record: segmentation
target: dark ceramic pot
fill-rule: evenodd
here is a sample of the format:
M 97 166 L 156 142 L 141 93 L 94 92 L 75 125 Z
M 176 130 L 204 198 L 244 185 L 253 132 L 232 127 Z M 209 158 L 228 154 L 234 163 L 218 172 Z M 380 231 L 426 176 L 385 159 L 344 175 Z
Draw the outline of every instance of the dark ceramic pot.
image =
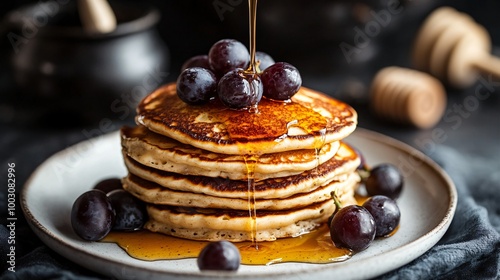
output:
M 160 37 L 155 27 L 160 17 L 159 12 L 153 8 L 135 4 L 111 4 L 118 21 L 117 29 L 108 34 L 94 35 L 83 32 L 74 1 L 62 0 L 54 0 L 36 4 L 12 12 L 4 19 L 2 28 L 8 41 L 7 47 L 10 54 L 7 59 L 8 71 L 14 82 L 12 89 L 15 95 L 8 98 L 23 119 L 46 118 L 82 123 L 94 122 L 104 118 L 116 118 L 121 119 L 132 118 L 135 112 L 134 107 L 143 97 L 164 82 L 168 76 L 169 56 L 167 47 Z

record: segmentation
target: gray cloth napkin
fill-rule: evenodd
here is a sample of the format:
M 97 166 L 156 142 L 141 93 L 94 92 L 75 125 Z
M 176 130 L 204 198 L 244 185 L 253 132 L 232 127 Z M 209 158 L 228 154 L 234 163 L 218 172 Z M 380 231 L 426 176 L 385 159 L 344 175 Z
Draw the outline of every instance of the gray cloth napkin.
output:
M 436 245 L 423 255 L 406 266 L 384 275 L 379 279 L 500 279 L 500 161 L 485 161 L 481 158 L 477 158 L 472 155 L 463 155 L 452 149 L 445 146 L 436 149 L 434 153 L 429 155 L 448 173 L 456 185 L 458 196 L 456 213 L 448 231 Z

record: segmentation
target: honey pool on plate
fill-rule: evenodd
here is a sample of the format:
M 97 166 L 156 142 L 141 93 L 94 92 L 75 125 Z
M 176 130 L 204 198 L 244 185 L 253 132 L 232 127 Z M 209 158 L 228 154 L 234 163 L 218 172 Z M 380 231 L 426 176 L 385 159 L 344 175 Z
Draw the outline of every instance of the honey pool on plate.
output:
M 295 262 L 321 264 L 338 262 L 347 260 L 353 255 L 352 251 L 342 248 L 337 248 L 331 240 L 329 229 L 327 225 L 323 224 L 322 226 L 311 232 L 296 237 L 279 239 L 274 241 L 254 242 L 240 242 L 234 243 L 240 251 L 242 264 L 251 265 L 268 265 L 287 262 Z M 120 232 L 112 231 L 101 241 L 108 243 L 115 243 L 124 250 L 132 257 L 137 259 L 146 261 L 167 260 L 174 260 L 192 258 L 197 258 L 202 249 L 210 242 L 206 241 L 199 241 L 180 238 L 144 230 L 134 232 Z M 358 205 L 361 205 L 369 198 L 364 196 L 354 195 Z M 386 237 L 394 235 L 398 231 L 399 225 L 391 234 Z
M 239 242 L 234 244 L 239 248 L 242 260 L 241 263 L 251 265 L 268 265 L 276 263 L 289 262 L 318 263 L 329 263 L 343 261 L 349 259 L 352 253 L 346 249 L 336 248 L 330 238 L 328 226 L 324 225 L 312 232 L 297 237 L 280 239 L 273 241 L 253 243 L 254 242 Z M 136 232 L 112 232 L 102 241 L 116 243 L 132 257 L 142 260 L 148 261 L 161 260 L 170 260 L 190 258 L 196 258 L 200 252 L 209 242 L 203 241 L 197 241 L 179 238 L 151 232 L 144 230 Z

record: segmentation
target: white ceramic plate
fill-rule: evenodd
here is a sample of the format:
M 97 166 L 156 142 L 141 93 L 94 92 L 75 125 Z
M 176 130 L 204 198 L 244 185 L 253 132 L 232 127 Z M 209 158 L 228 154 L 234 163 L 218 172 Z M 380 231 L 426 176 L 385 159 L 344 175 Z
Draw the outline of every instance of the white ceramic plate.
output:
M 349 260 L 341 263 L 325 264 L 286 263 L 267 266 L 241 266 L 238 272 L 227 274 L 199 272 L 195 259 L 190 259 L 171 261 L 143 261 L 132 258 L 115 244 L 83 241 L 74 234 L 70 225 L 70 213 L 73 202 L 80 194 L 89 189 L 99 180 L 110 177 L 120 177 L 127 173 L 122 161 L 120 141 L 118 133 L 112 133 L 80 143 L 54 155 L 37 168 L 24 187 L 21 202 L 22 208 L 32 228 L 45 244 L 63 256 L 85 267 L 108 276 L 120 279 L 214 279 L 227 278 L 250 279 L 363 279 L 377 276 L 407 264 L 425 252 L 438 242 L 449 226 L 455 211 L 457 199 L 456 191 L 451 180 L 434 162 L 416 150 L 391 138 L 362 129 L 358 130 L 346 140 L 363 152 L 370 166 L 385 162 L 394 163 L 402 170 L 406 180 L 404 189 L 398 201 L 402 214 L 400 228 L 394 236 L 376 241 L 366 250 L 355 255 Z

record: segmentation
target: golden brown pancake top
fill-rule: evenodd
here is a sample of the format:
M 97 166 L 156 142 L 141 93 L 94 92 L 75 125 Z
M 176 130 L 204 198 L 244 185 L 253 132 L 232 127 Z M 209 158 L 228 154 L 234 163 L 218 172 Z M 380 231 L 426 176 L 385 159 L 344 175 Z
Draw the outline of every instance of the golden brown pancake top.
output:
M 304 148 L 318 148 L 326 142 L 338 141 L 351 133 L 357 124 L 357 114 L 353 108 L 342 102 L 315 91 L 302 87 L 290 102 L 277 101 L 263 98 L 258 105 L 257 110 L 235 110 L 227 108 L 216 98 L 203 105 L 188 105 L 177 97 L 175 84 L 171 83 L 161 87 L 141 101 L 137 109 L 137 122 L 160 134 L 168 136 L 184 143 L 215 152 L 233 154 L 257 154 Z

